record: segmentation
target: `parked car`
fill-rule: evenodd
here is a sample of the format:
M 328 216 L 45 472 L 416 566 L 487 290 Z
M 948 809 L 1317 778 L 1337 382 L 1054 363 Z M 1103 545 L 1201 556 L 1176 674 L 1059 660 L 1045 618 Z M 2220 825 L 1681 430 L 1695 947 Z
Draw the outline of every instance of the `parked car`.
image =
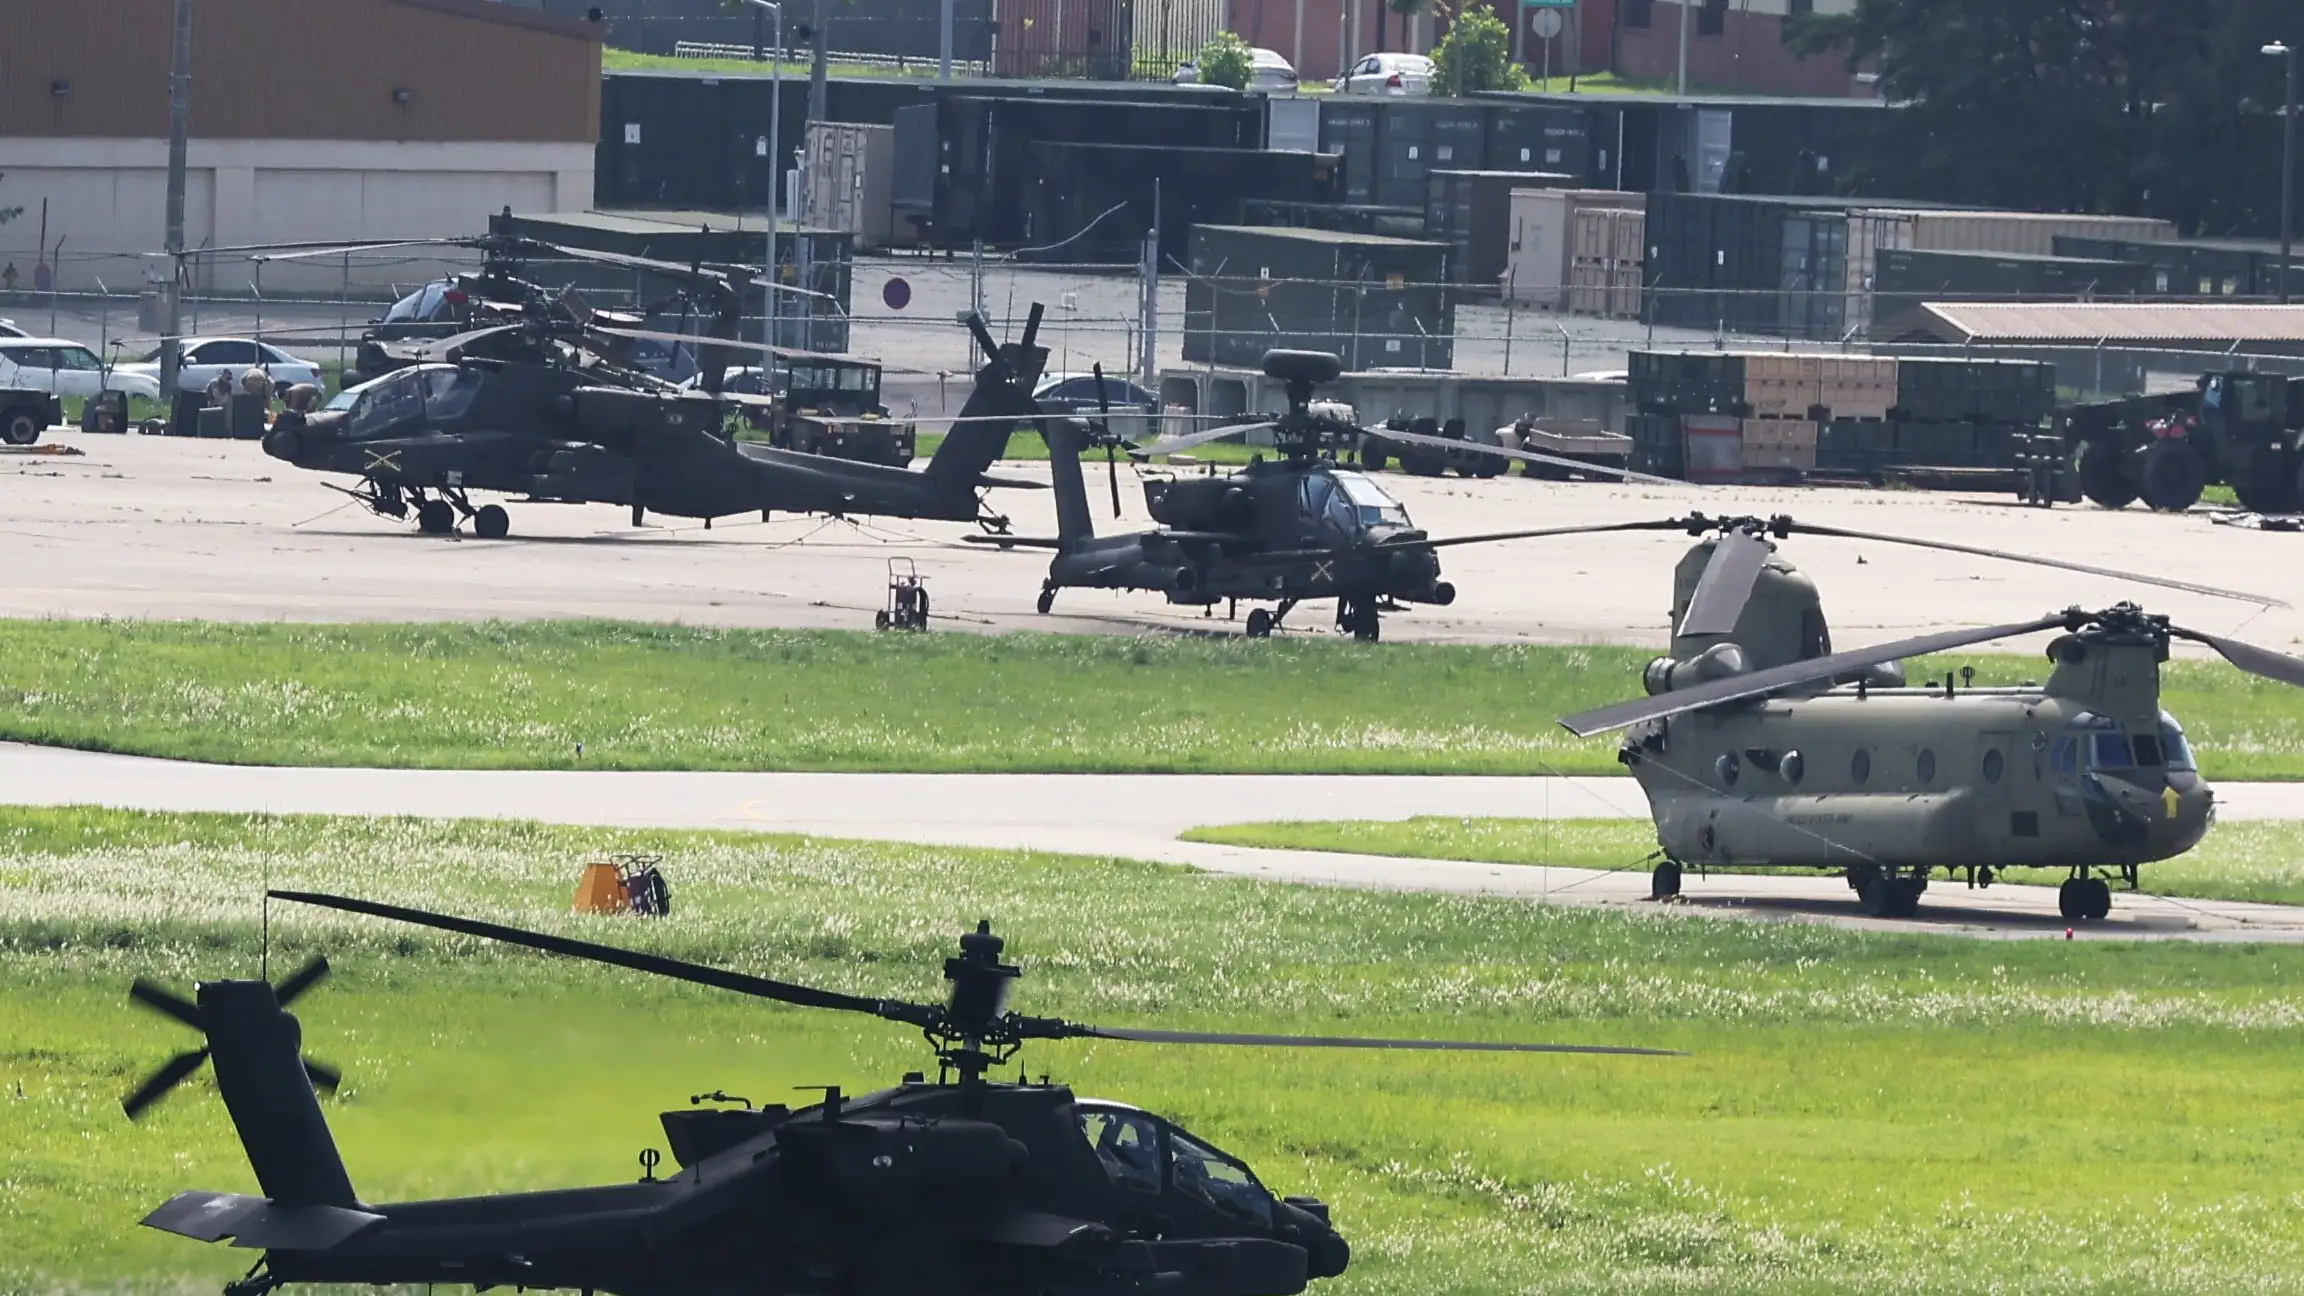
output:
M 1334 83 L 1334 90 L 1339 93 L 1415 96 L 1430 95 L 1434 70 L 1433 61 L 1426 56 L 1402 53 L 1383 53 L 1366 56 Z
M 1123 377 L 1107 374 L 1103 380 L 1103 401 L 1109 403 L 1111 429 L 1116 436 L 1132 441 L 1146 441 L 1154 431 L 1153 417 L 1161 411 L 1158 399 L 1150 392 Z M 1046 413 L 1073 416 L 1087 421 L 1093 427 L 1102 414 L 1095 373 L 1060 372 L 1044 375 L 1034 389 L 1033 399 Z
M 42 391 L 61 397 L 89 397 L 103 390 L 123 390 L 135 393 L 140 389 L 136 381 L 123 379 L 116 370 L 107 375 L 99 357 L 85 345 L 66 339 L 23 336 L 0 338 L 0 389 Z
M 1299 87 L 1298 74 L 1289 62 L 1274 50 L 1258 47 L 1251 50 L 1252 70 L 1248 90 L 1267 93 L 1295 93 Z M 1201 85 L 1196 64 L 1188 61 L 1180 65 L 1171 80 L 1178 85 Z
M 17 325 L 13 319 L 0 319 L 0 338 L 22 338 L 32 336 L 29 332 Z
M 323 383 L 318 365 L 272 346 L 244 338 L 184 338 L 178 388 L 181 393 L 200 394 L 221 374 L 229 373 L 236 379 L 250 368 L 264 368 L 278 387 Z M 160 375 L 159 350 L 153 350 L 139 361 L 117 365 L 115 387 L 158 400 Z

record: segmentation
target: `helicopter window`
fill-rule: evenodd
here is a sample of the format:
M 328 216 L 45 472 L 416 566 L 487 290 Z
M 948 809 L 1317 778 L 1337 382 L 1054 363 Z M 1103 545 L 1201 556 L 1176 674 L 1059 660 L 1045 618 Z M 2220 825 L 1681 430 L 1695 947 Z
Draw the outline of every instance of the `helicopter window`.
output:
M 1357 511 L 1359 524 L 1363 526 L 1385 525 L 1405 527 L 1411 524 L 1403 506 L 1387 494 L 1377 483 L 1358 473 L 1336 472 L 1332 477 Z
M 1997 747 L 1987 750 L 1982 760 L 1982 774 L 1987 784 L 1999 784 L 2005 772 L 2005 756 Z
M 1336 493 L 1335 482 L 1326 475 L 1316 473 L 1306 475 L 1302 480 L 1300 488 L 1300 503 L 1303 515 L 1308 520 L 1317 520 L 1329 515 L 1331 502 Z
M 2136 734 L 2131 737 L 2130 742 L 2138 767 L 2161 767 L 2164 763 L 2159 739 L 2156 734 Z
M 1852 783 L 1861 786 L 1868 782 L 1871 771 L 1871 758 L 1868 749 L 1858 748 L 1852 755 L 1850 765 L 1850 775 Z
M 1272 1226 L 1273 1200 L 1244 1165 L 1180 1133 L 1171 1134 L 1172 1163 L 1176 1185 L 1183 1192 L 1202 1201 L 1228 1216 L 1266 1229 Z
M 1155 1121 L 1139 1112 L 1079 1106 L 1076 1111 L 1081 1131 L 1116 1186 L 1147 1193 L 1160 1192 L 1159 1130 Z
M 400 370 L 363 387 L 353 405 L 347 428 L 348 437 L 358 439 L 383 435 L 422 416 L 431 366 Z
M 1781 758 L 1778 768 L 1787 785 L 1797 787 L 1804 777 L 1805 767 L 1804 757 L 1797 751 L 1789 751 Z
M 2077 741 L 2069 737 L 2058 739 L 2052 750 L 2051 761 L 2052 767 L 2058 774 L 2070 774 L 2077 770 Z
M 425 321 L 434 320 L 451 286 L 445 280 L 432 283 L 395 303 L 383 321 L 387 323 Z
M 1734 753 L 1721 755 L 1715 762 L 1716 773 L 1723 787 L 1733 787 L 1740 776 L 1740 760 Z
M 449 420 L 459 417 L 469 409 L 483 380 L 479 373 L 455 367 L 427 368 L 425 408 L 426 415 L 433 420 Z
M 2089 764 L 2092 768 L 2117 770 L 2133 768 L 2136 763 L 2127 736 L 2119 733 L 2099 733 L 2092 735 Z
M 2180 772 L 2195 772 L 2197 767 L 2184 734 L 2173 718 L 2163 713 L 2159 722 L 2159 743 L 2168 769 Z
M 1918 755 L 1916 766 L 1918 781 L 1924 785 L 1932 783 L 1936 773 L 1936 758 L 1932 749 L 1923 749 Z

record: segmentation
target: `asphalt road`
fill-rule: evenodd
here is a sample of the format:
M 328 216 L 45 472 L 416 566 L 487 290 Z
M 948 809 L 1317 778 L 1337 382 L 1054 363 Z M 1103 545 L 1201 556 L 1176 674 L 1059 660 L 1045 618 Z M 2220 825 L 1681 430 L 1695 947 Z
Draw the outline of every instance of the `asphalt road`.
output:
M 1168 862 L 1215 872 L 1311 884 L 1506 896 L 1596 907 L 1646 907 L 1649 875 L 1639 858 L 1617 871 L 1420 861 L 1332 853 L 1268 851 L 1180 842 L 1176 835 L 1198 825 L 1276 820 L 1393 819 L 1430 814 L 1535 818 L 1640 817 L 1638 788 L 1628 779 L 1305 776 L 861 775 L 808 773 L 419 771 L 218 766 L 0 744 L 0 798 L 23 805 L 90 804 L 153 810 L 509 818 L 642 829 L 715 828 L 1087 854 Z M 2004 938 L 2063 936 L 2050 888 L 2005 886 L 1974 892 L 1939 884 L 1915 920 L 1862 919 L 1839 879 L 1799 876 L 1689 878 L 1682 908 L 1702 913 Z M 2304 942 L 2304 908 L 2120 895 L 2111 919 L 2075 932 L 2083 938 Z M 2304 820 L 2304 784 L 2242 784 L 2220 788 L 2225 819 Z

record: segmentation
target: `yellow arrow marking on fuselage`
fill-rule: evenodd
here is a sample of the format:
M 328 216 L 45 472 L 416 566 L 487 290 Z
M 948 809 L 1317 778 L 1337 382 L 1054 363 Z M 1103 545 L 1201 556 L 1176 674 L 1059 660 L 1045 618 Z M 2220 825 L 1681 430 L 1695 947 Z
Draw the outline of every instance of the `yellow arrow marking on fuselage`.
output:
M 2179 803 L 2179 795 L 2173 787 L 2163 787 L 2162 798 L 2166 816 L 2172 819 L 2177 815 Z

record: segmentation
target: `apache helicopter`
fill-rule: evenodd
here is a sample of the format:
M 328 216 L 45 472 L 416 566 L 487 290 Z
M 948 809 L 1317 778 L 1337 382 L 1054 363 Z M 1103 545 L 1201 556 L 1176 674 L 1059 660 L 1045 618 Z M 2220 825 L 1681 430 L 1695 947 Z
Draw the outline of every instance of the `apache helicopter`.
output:
M 619 948 L 357 899 L 277 891 L 269 897 L 422 925 L 806 1007 L 864 1014 L 919 1030 L 937 1052 L 937 1080 L 913 1072 L 896 1087 L 852 1098 L 829 1086 L 820 1105 L 760 1108 L 715 1091 L 661 1117 L 678 1171 L 657 1179 L 654 1149 L 643 1152 L 638 1183 L 384 1205 L 358 1198 L 313 1091 L 336 1073 L 300 1058 L 301 1030 L 284 1008 L 328 970 L 318 959 L 275 989 L 261 979 L 204 982 L 190 1002 L 150 982 L 136 982 L 133 999 L 203 1033 L 206 1047 L 175 1056 L 123 1102 L 132 1118 L 208 1061 L 264 1195 L 186 1191 L 151 1212 L 144 1224 L 205 1242 L 225 1238 L 265 1253 L 225 1296 L 258 1296 L 290 1283 L 555 1288 L 661 1296 L 884 1294 L 942 1296 L 958 1291 L 1197 1296 L 1283 1296 L 1346 1270 L 1351 1250 L 1315 1197 L 1276 1198 L 1245 1164 L 1161 1117 L 1124 1104 L 1079 1098 L 1066 1085 L 990 1079 L 1027 1041 L 1077 1039 L 1179 1044 L 1539 1053 L 1664 1054 L 1630 1047 L 1260 1035 L 1110 1028 L 1016 1014 L 1005 1002 L 1022 971 L 1002 961 L 1004 942 L 981 923 L 944 965 L 950 999 L 934 1005 L 832 992 Z
M 1683 530 L 1702 537 L 1676 569 L 1672 652 L 1645 670 L 1646 698 L 1567 717 L 1560 724 L 1580 737 L 1628 729 L 1619 757 L 1648 796 L 1663 860 L 1654 868 L 1653 897 L 1679 895 L 1684 868 L 1792 868 L 1841 872 L 1869 916 L 1911 917 L 1934 869 L 1985 887 L 2007 867 L 2067 869 L 2058 904 L 2067 920 L 2102 920 L 2112 907 L 2107 873 L 2135 888 L 2140 865 L 2178 856 L 2199 843 L 2211 821 L 2212 791 L 2200 776 L 2178 720 L 2160 707 L 2159 670 L 2174 637 L 2203 643 L 2248 673 L 2304 687 L 2304 661 L 2176 625 L 2126 602 L 2093 614 L 2076 607 L 2032 622 L 1930 634 L 1861 650 L 1834 652 L 1816 585 L 1777 554 L 1771 540 L 1801 534 L 1904 545 L 1997 558 L 2283 608 L 2277 599 L 2056 560 L 1774 519 L 1697 516 L 1566 530 L 1562 533 Z M 1902 660 L 2052 629 L 2064 632 L 2049 645 L 2046 683 L 1976 689 L 1948 676 L 1909 688 Z
M 1413 526 L 1404 507 L 1364 473 L 1338 465 L 1336 450 L 1374 436 L 1411 445 L 1433 444 L 1664 484 L 1661 479 L 1582 465 L 1533 452 L 1451 442 L 1411 432 L 1351 427 L 1311 400 L 1315 387 L 1338 377 L 1342 361 L 1328 352 L 1271 351 L 1264 356 L 1263 371 L 1286 384 L 1289 409 L 1274 422 L 1217 427 L 1130 449 L 1146 458 L 1267 426 L 1274 431 L 1277 460 L 1253 462 L 1241 473 L 1145 481 L 1147 509 L 1162 529 L 1101 538 L 1095 534 L 1079 457 L 1094 439 L 1082 420 L 1041 420 L 1051 454 L 1059 533 L 1055 538 L 969 537 L 970 541 L 1055 550 L 1036 607 L 1050 612 L 1058 589 L 1071 588 L 1135 590 L 1164 594 L 1172 604 L 1208 607 L 1220 601 L 1269 600 L 1278 607 L 1251 609 L 1245 631 L 1252 638 L 1268 637 L 1301 601 L 1336 598 L 1336 626 L 1367 643 L 1380 638 L 1380 614 L 1408 604 L 1450 605 L 1457 590 L 1440 576 L 1439 549 L 1552 534 L 1541 530 L 1433 538 Z M 1101 440 L 1109 455 L 1117 443 L 1106 429 Z M 1112 478 L 1114 512 L 1119 509 L 1117 476 Z
M 958 421 L 923 471 L 838 459 L 741 442 L 727 432 L 727 407 L 761 399 L 718 392 L 730 352 L 766 348 L 731 339 L 732 293 L 703 344 L 704 390 L 679 390 L 620 361 L 630 342 L 663 336 L 644 330 L 564 327 L 534 319 L 412 345 L 410 366 L 340 394 L 318 413 L 283 412 L 262 442 L 266 453 L 308 470 L 357 474 L 358 488 L 336 487 L 379 515 L 400 520 L 413 509 L 423 533 L 447 534 L 465 517 L 481 539 L 507 536 L 510 518 L 501 505 L 472 505 L 472 489 L 514 493 L 535 501 L 615 503 L 631 507 L 634 526 L 650 511 L 706 519 L 754 511 L 886 516 L 972 522 L 999 533 L 1010 523 L 983 506 L 981 491 L 993 487 L 1035 488 L 1037 483 L 991 476 L 1015 421 L 1036 413 L 1029 396 L 1048 352 L 1035 344 L 1043 309 L 1032 306 L 1020 343 L 996 344 L 978 315 L 965 320 L 987 358 Z

